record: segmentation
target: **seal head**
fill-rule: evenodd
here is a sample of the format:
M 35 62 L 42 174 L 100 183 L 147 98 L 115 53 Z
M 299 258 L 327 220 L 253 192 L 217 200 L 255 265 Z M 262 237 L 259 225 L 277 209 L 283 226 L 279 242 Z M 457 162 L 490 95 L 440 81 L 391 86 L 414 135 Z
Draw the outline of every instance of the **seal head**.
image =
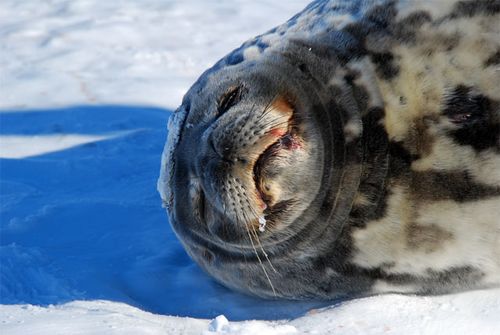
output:
M 287 48 L 296 52 L 274 57 L 258 64 L 247 62 L 206 74 L 190 89 L 171 121 L 173 125 L 166 145 L 164 161 L 167 167 L 163 172 L 159 187 L 169 211 L 171 224 L 191 256 L 206 270 L 228 286 L 263 296 L 297 297 L 297 287 L 305 287 L 300 276 L 284 281 L 282 277 L 290 272 L 306 270 L 311 264 L 308 258 L 290 259 L 297 247 L 314 250 L 323 243 L 325 249 L 331 249 L 332 241 L 317 239 L 323 234 L 337 234 L 349 211 L 360 180 L 360 165 L 363 151 L 359 142 L 351 136 L 346 137 L 346 123 L 360 131 L 362 126 L 357 105 L 349 101 L 350 111 L 337 101 L 353 99 L 347 92 L 335 91 L 324 84 L 321 72 L 315 72 L 315 56 L 309 55 L 305 58 L 304 46 L 295 43 Z M 334 70 L 336 62 L 330 62 L 330 71 Z M 307 296 L 307 292 L 298 293 Z

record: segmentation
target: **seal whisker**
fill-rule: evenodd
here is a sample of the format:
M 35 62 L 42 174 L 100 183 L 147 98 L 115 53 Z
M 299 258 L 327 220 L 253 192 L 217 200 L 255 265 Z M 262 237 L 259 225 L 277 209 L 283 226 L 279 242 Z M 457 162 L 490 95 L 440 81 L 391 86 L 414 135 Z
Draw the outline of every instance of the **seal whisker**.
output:
M 289 122 L 289 118 L 285 116 L 279 116 L 267 121 L 266 123 L 260 124 L 259 125 L 262 129 L 266 129 L 265 130 L 264 134 L 267 134 L 274 129 L 285 126 L 288 126 Z
M 272 270 L 276 273 L 278 273 L 278 272 L 271 262 L 269 257 L 262 245 L 258 236 L 258 234 L 255 229 L 256 228 L 252 226 L 252 231 L 257 243 L 266 259 L 270 266 Z
M 272 96 L 268 103 L 265 105 L 264 106 L 261 112 L 261 116 L 260 114 L 257 118 L 257 120 L 259 120 L 268 112 L 269 112 L 271 106 L 273 102 L 274 101 L 275 101 L 278 95 L 277 92 L 276 94 Z
M 265 113 L 267 114 L 255 123 L 255 124 L 263 128 L 268 126 L 271 125 L 275 127 L 277 126 L 275 125 L 272 124 L 284 118 L 284 116 L 278 116 L 273 118 L 269 120 L 266 120 L 266 116 L 272 112 L 270 111 Z
M 276 118 L 276 119 L 270 121 L 266 126 L 270 126 L 271 129 L 267 130 L 266 133 L 267 133 L 274 128 L 282 126 L 287 125 L 289 121 L 288 120 L 288 119 L 284 121 L 277 123 L 273 123 L 280 120 L 280 118 Z
M 276 273 L 278 273 L 278 272 L 271 262 L 269 257 L 264 248 L 259 238 L 257 231 L 256 231 L 254 226 L 252 226 L 252 229 L 253 235 L 255 238 L 262 252 L 270 266 L 272 270 Z M 247 204 L 254 215 L 255 216 L 258 218 L 259 216 L 256 212 L 254 208 L 252 208 L 248 202 L 248 198 L 247 200 Z
M 244 224 L 245 227 L 250 241 L 255 254 L 262 269 L 271 288 L 275 297 L 277 297 L 277 295 L 274 286 L 266 269 L 263 263 L 255 245 L 255 243 L 252 238 L 252 235 L 249 228 L 248 224 L 248 220 L 246 224 Z M 247 219 L 247 215 L 243 212 L 243 216 Z M 268 256 L 264 253 L 266 257 Z
M 247 225 L 245 225 L 251 243 L 254 250 L 256 256 L 263 271 L 272 290 L 275 297 L 277 297 L 277 295 L 275 289 L 262 261 L 255 246 L 255 244 L 251 236 L 249 229 Z

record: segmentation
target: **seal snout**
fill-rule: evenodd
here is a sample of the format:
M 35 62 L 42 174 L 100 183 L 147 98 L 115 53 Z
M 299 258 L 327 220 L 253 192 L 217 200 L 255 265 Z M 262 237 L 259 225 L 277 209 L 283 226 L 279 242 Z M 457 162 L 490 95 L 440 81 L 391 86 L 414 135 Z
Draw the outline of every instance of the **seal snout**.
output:
M 265 171 L 268 170 L 283 153 L 282 150 L 293 147 L 293 137 L 291 134 L 292 120 L 294 112 L 292 105 L 281 96 L 273 101 L 262 113 L 257 119 L 257 126 L 264 130 L 264 135 L 257 140 L 251 148 L 251 152 L 248 156 L 251 163 L 251 174 L 256 197 L 256 204 L 260 211 L 265 211 L 274 203 L 273 198 L 277 198 L 277 194 L 273 194 L 273 190 L 271 186 L 265 184 L 266 175 Z M 265 121 L 259 125 L 261 119 Z
M 271 181 L 273 173 L 271 171 L 276 168 L 273 164 L 277 165 L 277 161 L 287 155 L 290 151 L 301 148 L 301 142 L 298 136 L 290 131 L 281 136 L 278 140 L 269 146 L 258 158 L 254 165 L 253 172 L 253 176 L 258 193 L 264 204 L 265 204 L 264 209 L 269 207 L 278 201 L 278 194 L 276 194 L 279 189 L 278 185 L 274 185 Z
M 280 173 L 279 162 L 290 151 L 300 147 L 299 135 L 294 134 L 292 129 L 294 110 L 291 104 L 283 97 L 277 97 L 269 104 L 253 110 L 235 110 L 227 113 L 219 118 L 208 136 L 203 155 L 203 161 L 210 163 L 200 165 L 200 172 L 205 176 L 211 175 L 215 177 L 204 177 L 203 180 L 213 180 L 204 187 L 209 191 L 214 206 L 218 211 L 237 225 L 257 225 L 269 211 L 280 199 L 280 192 L 282 180 L 276 183 L 277 177 Z

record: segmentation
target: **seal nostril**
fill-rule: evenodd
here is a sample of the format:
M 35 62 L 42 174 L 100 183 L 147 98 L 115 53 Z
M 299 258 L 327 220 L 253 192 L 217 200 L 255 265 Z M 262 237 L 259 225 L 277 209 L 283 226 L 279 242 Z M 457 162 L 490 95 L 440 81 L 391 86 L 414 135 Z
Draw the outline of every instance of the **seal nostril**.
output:
M 208 146 L 210 150 L 211 151 L 222 161 L 229 164 L 235 164 L 233 163 L 239 159 L 235 157 L 234 156 L 233 152 L 233 148 L 231 145 L 227 146 L 223 146 L 225 144 L 220 142 L 227 142 L 226 139 L 219 140 L 216 144 L 213 138 L 213 136 L 209 136 L 208 141 Z M 220 148 L 223 147 L 222 149 Z

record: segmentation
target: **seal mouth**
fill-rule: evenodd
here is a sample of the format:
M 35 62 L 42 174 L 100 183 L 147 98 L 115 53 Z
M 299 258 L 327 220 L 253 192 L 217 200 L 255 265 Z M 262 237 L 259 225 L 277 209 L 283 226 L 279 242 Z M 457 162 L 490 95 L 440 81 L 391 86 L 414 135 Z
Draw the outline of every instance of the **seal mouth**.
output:
M 273 199 L 269 187 L 265 186 L 264 179 L 265 179 L 264 172 L 267 167 L 271 164 L 274 159 L 278 158 L 284 152 L 300 148 L 300 143 L 297 135 L 289 131 L 282 136 L 266 148 L 258 158 L 255 163 L 253 169 L 253 178 L 259 195 L 266 205 L 269 206 Z
M 270 187 L 264 185 L 264 170 L 270 163 L 273 158 L 277 157 L 279 149 L 281 138 L 267 147 L 258 158 L 255 163 L 253 169 L 253 178 L 257 192 L 260 198 L 264 204 L 264 210 L 269 209 L 272 199 L 270 192 Z M 285 134 L 282 138 L 286 136 Z
M 298 135 L 292 126 L 293 122 L 293 113 L 292 116 L 288 121 L 288 130 L 274 142 L 269 145 L 260 155 L 253 166 L 253 178 L 258 196 L 263 203 L 262 208 L 265 221 L 273 223 L 277 222 L 287 211 L 293 205 L 295 201 L 291 200 L 282 200 L 275 194 L 275 190 L 266 182 L 267 179 L 274 177 L 273 165 L 277 164 L 277 162 L 292 151 L 301 148 L 301 142 Z

